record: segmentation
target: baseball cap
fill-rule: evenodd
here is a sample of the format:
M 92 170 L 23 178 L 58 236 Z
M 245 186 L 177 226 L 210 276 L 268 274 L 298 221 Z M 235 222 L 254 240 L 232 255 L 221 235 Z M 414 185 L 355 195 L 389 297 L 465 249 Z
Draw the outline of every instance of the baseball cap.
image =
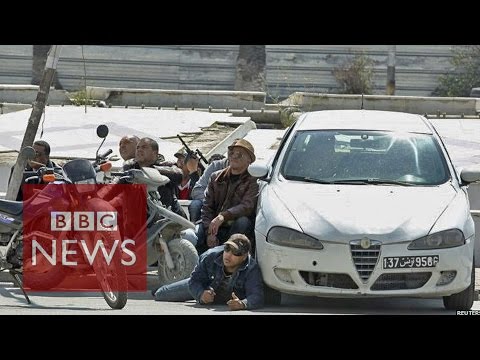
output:
M 251 247 L 251 244 L 249 238 L 242 234 L 234 234 L 223 244 L 226 245 L 230 245 L 233 249 L 237 250 L 232 253 L 237 256 L 241 256 L 246 254 L 250 251 Z

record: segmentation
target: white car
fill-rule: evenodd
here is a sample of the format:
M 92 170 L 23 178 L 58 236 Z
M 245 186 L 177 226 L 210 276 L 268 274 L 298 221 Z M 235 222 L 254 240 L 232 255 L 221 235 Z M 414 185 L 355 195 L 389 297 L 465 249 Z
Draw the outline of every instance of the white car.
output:
M 259 178 L 260 188 L 255 226 L 256 256 L 270 294 L 286 293 L 322 297 L 354 297 L 358 296 L 443 298 L 445 309 L 470 310 L 474 300 L 474 253 L 475 231 L 466 190 L 468 183 L 480 180 L 480 168 L 474 165 L 463 169 L 459 174 L 453 166 L 443 143 L 431 123 L 420 115 L 395 112 L 359 110 L 305 112 L 286 133 L 278 151 L 270 164 L 252 164 L 248 171 Z

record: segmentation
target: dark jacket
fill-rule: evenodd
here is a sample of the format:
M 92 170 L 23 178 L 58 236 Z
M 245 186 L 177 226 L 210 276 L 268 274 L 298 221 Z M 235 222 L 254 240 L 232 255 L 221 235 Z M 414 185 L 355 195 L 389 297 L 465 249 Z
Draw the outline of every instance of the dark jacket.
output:
M 156 168 L 162 175 L 167 176 L 170 180 L 170 182 L 163 186 L 158 187 L 158 191 L 162 202 L 166 207 L 170 207 L 172 211 L 186 218 L 187 218 L 185 213 L 179 204 L 176 195 L 176 191 L 177 186 L 181 183 L 183 175 L 182 170 L 176 166 L 172 166 L 170 162 L 157 162 L 148 167 Z M 134 161 L 127 161 L 123 167 L 124 171 L 132 169 L 140 169 L 138 162 Z
M 219 214 L 223 214 L 225 222 L 236 219 L 243 216 L 252 216 L 255 211 L 259 189 L 256 178 L 252 176 L 246 171 L 237 178 L 236 181 L 231 181 L 231 173 L 230 166 L 224 169 L 214 172 L 211 176 L 205 195 L 204 203 L 201 212 L 202 222 L 205 229 L 209 227 L 210 222 Z
M 234 292 L 240 300 L 245 303 L 247 309 L 257 309 L 264 306 L 264 289 L 263 280 L 259 266 L 254 258 L 249 254 L 245 261 L 235 273 L 233 274 L 229 284 L 229 292 Z M 223 277 L 223 246 L 217 246 L 202 254 L 198 264 L 193 271 L 189 281 L 189 289 L 192 296 L 199 302 L 203 292 L 211 287 L 215 290 Z
M 23 195 L 22 186 L 20 186 L 19 191 L 16 198 L 16 201 L 23 201 Z M 54 162 L 50 160 L 49 160 L 46 165 L 46 167 L 51 168 L 58 168 L 59 166 Z M 34 171 L 34 170 L 31 166 L 27 164 L 25 167 L 24 171 Z M 11 177 L 13 173 L 14 167 L 15 166 L 12 166 L 9 178 L 8 183 L 10 183 Z M 23 180 L 24 182 L 25 180 L 25 175 Z M 39 184 L 44 183 L 40 181 Z M 29 182 L 32 183 L 34 182 Z

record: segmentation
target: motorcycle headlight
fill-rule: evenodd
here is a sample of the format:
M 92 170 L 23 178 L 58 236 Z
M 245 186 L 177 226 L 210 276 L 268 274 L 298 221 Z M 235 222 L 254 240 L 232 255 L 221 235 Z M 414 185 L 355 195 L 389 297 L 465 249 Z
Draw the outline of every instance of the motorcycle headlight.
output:
M 296 248 L 315 249 L 319 250 L 324 248 L 319 240 L 305 234 L 292 229 L 277 226 L 270 229 L 267 235 L 267 242 L 282 246 L 292 247 Z
M 77 191 L 82 194 L 93 192 L 97 190 L 96 181 L 97 180 L 93 179 L 89 178 L 89 179 L 80 180 L 75 182 L 75 186 Z
M 84 179 L 86 180 L 81 180 L 74 183 L 76 184 L 94 184 L 96 183 L 95 179 Z
M 452 229 L 430 234 L 426 236 L 415 240 L 410 243 L 408 247 L 409 250 L 414 250 L 437 249 L 448 248 L 460 246 L 465 244 L 465 239 L 463 233 L 458 229 Z

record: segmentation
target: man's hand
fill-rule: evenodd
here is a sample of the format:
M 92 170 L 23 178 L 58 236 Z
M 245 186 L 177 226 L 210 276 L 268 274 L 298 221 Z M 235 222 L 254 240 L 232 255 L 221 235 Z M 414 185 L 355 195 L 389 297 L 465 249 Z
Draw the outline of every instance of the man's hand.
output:
M 189 156 L 187 161 L 185 164 L 188 170 L 189 174 L 191 174 L 198 171 L 198 169 L 199 159 L 193 156 Z
M 219 243 L 218 239 L 217 239 L 216 235 L 208 235 L 207 238 L 207 246 L 210 248 L 217 246 Z
M 208 234 L 211 235 L 217 235 L 219 227 L 221 226 L 224 221 L 224 219 L 223 215 L 219 214 L 210 222 Z
M 211 287 L 209 287 L 209 289 L 203 291 L 203 292 L 200 299 L 201 303 L 206 304 L 212 303 L 216 294 L 213 288 Z
M 234 311 L 237 310 L 244 310 L 245 308 L 245 304 L 238 298 L 234 292 L 232 292 L 232 299 L 228 300 L 227 304 L 230 310 Z

